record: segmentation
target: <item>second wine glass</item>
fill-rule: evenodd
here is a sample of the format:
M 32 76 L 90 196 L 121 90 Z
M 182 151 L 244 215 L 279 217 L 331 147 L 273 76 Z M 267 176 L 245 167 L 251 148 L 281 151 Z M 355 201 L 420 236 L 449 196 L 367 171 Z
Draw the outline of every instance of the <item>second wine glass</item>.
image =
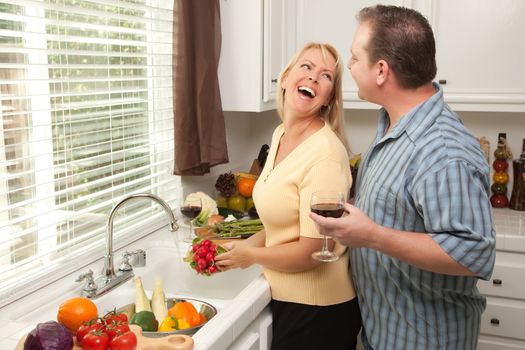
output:
M 337 218 L 342 216 L 344 212 L 345 198 L 342 192 L 326 190 L 320 190 L 322 191 L 317 191 L 312 194 L 310 205 L 312 212 L 325 217 L 332 217 Z M 328 249 L 328 236 L 324 236 L 322 250 L 312 253 L 312 257 L 317 260 L 325 262 L 331 262 L 335 261 L 339 258 L 337 254 Z
M 191 243 L 193 240 L 193 235 L 192 220 L 199 215 L 202 209 L 202 202 L 200 198 L 196 197 L 187 197 L 184 201 L 180 209 L 181 214 L 187 218 L 189 222 L 189 232 L 183 239 L 184 242 Z

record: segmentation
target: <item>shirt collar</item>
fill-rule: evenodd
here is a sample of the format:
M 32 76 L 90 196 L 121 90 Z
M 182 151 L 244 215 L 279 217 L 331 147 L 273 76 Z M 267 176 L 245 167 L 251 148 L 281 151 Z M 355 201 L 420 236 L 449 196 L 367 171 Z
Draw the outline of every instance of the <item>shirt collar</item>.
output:
M 443 97 L 443 92 L 441 88 L 438 84 L 434 83 L 432 84 L 436 91 L 434 95 L 427 100 L 415 107 L 406 114 L 402 116 L 396 125 L 394 125 L 390 133 L 383 137 L 384 134 L 389 125 L 389 117 L 385 109 L 381 108 L 378 128 L 377 141 L 379 142 L 400 137 L 405 132 L 413 142 L 418 139 L 421 134 L 425 132 L 441 113 L 444 104 Z

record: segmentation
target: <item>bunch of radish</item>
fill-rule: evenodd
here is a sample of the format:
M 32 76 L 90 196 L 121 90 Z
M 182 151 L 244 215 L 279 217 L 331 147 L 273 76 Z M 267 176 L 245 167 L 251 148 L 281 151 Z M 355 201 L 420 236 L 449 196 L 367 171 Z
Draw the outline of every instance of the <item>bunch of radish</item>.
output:
M 215 257 L 219 254 L 226 252 L 226 249 L 225 249 L 219 245 L 214 244 L 211 240 L 205 239 L 195 239 L 186 256 L 185 261 L 190 262 L 190 267 L 200 274 L 209 276 L 219 271 L 215 263 Z

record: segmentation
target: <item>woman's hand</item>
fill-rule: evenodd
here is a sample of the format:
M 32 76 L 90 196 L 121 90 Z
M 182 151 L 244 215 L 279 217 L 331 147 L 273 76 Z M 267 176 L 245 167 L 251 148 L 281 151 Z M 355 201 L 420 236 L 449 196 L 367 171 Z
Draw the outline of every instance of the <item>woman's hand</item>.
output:
M 225 271 L 236 268 L 240 268 L 244 269 L 254 264 L 253 258 L 250 252 L 253 248 L 245 242 L 241 241 L 236 242 L 229 242 L 223 245 L 224 248 L 228 250 L 227 252 L 220 254 L 215 258 L 215 262 L 217 266 L 221 271 Z

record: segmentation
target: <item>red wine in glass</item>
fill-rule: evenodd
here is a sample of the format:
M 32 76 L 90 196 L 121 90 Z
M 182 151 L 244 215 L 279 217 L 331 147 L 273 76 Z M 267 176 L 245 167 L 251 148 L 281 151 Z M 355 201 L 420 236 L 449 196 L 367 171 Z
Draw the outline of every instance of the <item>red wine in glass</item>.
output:
M 312 194 L 310 205 L 311 211 L 321 216 L 337 218 L 342 216 L 345 210 L 344 208 L 345 200 L 344 195 L 342 192 L 326 190 L 327 191 L 317 191 Z M 312 257 L 317 260 L 325 262 L 330 262 L 335 261 L 339 258 L 338 255 L 328 250 L 328 237 L 325 235 L 323 242 L 322 250 L 312 253 Z
M 192 242 L 194 233 L 193 234 L 192 220 L 197 217 L 200 213 L 202 209 L 202 200 L 198 197 L 192 197 L 188 196 L 184 201 L 180 208 L 181 214 L 188 218 L 189 224 L 189 232 L 183 239 L 184 242 L 190 243 Z
M 339 203 L 322 203 L 318 204 L 315 204 L 311 206 L 311 211 L 321 216 L 337 218 L 342 216 L 344 212 L 344 205 Z
M 200 206 L 186 205 L 188 206 L 182 206 L 180 210 L 182 214 L 186 217 L 190 219 L 193 219 L 199 215 L 202 209 Z

